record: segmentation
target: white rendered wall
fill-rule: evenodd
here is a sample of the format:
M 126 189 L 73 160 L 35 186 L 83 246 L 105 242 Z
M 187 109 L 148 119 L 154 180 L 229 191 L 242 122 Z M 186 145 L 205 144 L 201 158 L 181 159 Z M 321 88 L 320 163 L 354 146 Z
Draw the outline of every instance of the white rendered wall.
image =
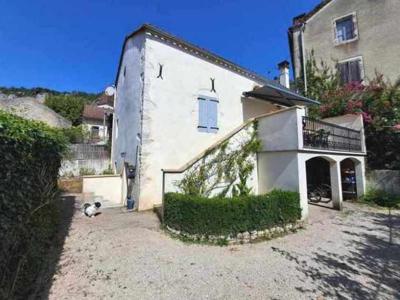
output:
M 134 166 L 136 162 L 136 150 L 140 140 L 138 136 L 141 131 L 141 112 L 142 100 L 144 68 L 143 69 L 144 53 L 144 44 L 145 42 L 144 35 L 140 34 L 128 40 L 125 47 L 117 86 L 114 108 L 113 126 L 112 161 L 118 172 L 122 171 L 123 159 L 120 154 L 126 152 L 125 160 Z M 123 75 L 126 67 L 125 76 Z
M 103 140 L 105 139 L 103 138 L 108 136 L 108 131 L 107 124 L 105 127 L 103 121 L 95 120 L 85 120 L 83 123 L 84 127 L 85 126 L 89 133 L 91 132 L 91 128 L 94 127 L 94 126 L 99 128 L 99 137 L 102 141 Z
M 110 207 L 121 206 L 123 205 L 122 190 L 122 181 L 121 176 L 117 175 L 96 175 L 92 176 L 83 176 L 82 191 L 84 195 L 91 194 L 94 196 L 90 199 L 101 202 L 103 207 Z
M 141 179 L 139 207 L 140 210 L 152 208 L 156 204 L 160 204 L 162 197 L 162 168 L 172 169 L 180 167 L 242 123 L 245 118 L 243 105 L 250 105 L 246 101 L 242 101 L 242 93 L 253 89 L 255 85 L 261 85 L 256 82 L 229 70 L 159 41 L 149 36 L 146 41 L 145 80 L 145 86 L 143 112 L 143 140 L 140 175 Z M 218 98 L 218 121 L 219 131 L 215 133 L 198 132 L 198 102 L 197 98 L 202 95 Z M 210 92 L 211 86 L 211 78 L 215 78 L 215 86 L 216 92 Z M 157 77 L 159 73 L 159 64 L 163 65 L 163 79 Z M 264 113 L 272 107 L 266 101 Z
M 259 120 L 259 137 L 262 143 L 262 151 L 279 151 L 296 150 L 302 148 L 302 122 L 301 118 L 305 115 L 304 109 L 296 106 L 292 108 L 280 111 Z
M 357 193 L 359 198 L 365 194 L 365 160 L 364 156 L 335 155 L 324 153 L 311 153 L 292 151 L 283 151 L 281 152 L 263 152 L 258 154 L 258 177 L 259 193 L 261 194 L 269 192 L 273 189 L 279 189 L 295 191 L 299 192 L 302 210 L 302 219 L 306 218 L 308 214 L 307 179 L 306 170 L 306 161 L 316 157 L 322 157 L 330 162 L 330 171 L 333 203 L 336 208 L 340 209 L 342 202 L 342 194 L 340 162 L 348 158 L 352 159 L 355 163 Z

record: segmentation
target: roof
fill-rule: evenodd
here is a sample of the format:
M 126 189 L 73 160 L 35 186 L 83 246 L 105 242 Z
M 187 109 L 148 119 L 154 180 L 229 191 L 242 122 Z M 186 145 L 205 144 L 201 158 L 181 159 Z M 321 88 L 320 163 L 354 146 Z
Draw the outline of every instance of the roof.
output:
M 252 91 L 246 92 L 242 94 L 246 97 L 251 97 L 263 100 L 274 102 L 281 105 L 285 106 L 308 105 L 316 104 L 320 104 L 318 101 L 310 99 L 288 89 L 278 84 L 271 82 L 261 87 L 257 88 Z
M 316 14 L 323 8 L 328 4 L 334 0 L 323 0 L 309 12 L 308 13 L 304 13 L 293 18 L 293 27 L 295 27 L 299 26 L 304 23 L 309 19 Z
M 98 106 L 103 105 L 107 105 L 113 107 L 114 97 L 115 96 L 109 96 L 103 93 L 96 101 L 96 103 Z
M 95 105 L 85 105 L 84 108 L 82 115 L 83 118 L 90 119 L 99 120 L 103 120 L 105 111 L 104 109 Z
M 40 121 L 45 123 L 53 127 L 62 128 L 66 128 L 71 126 L 71 122 L 54 111 L 42 103 L 39 102 L 36 98 L 30 97 L 0 97 L 0 109 L 19 116 L 26 119 Z
M 126 37 L 123 44 L 122 51 L 120 56 L 118 69 L 115 81 L 115 85 L 117 86 L 119 74 L 120 72 L 125 46 L 128 40 L 135 35 L 139 33 L 144 32 L 148 33 L 154 37 L 159 39 L 181 49 L 181 50 L 200 57 L 213 63 L 218 64 L 233 71 L 256 81 L 260 83 L 268 82 L 268 79 L 260 75 L 241 66 L 207 50 L 175 36 L 156 27 L 150 24 L 144 24 L 141 26 Z

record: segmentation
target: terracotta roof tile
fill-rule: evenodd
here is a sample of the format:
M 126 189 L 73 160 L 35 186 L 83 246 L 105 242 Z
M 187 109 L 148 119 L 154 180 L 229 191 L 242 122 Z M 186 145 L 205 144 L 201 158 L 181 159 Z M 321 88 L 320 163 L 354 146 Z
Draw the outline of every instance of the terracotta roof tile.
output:
M 95 105 L 86 105 L 84 106 L 83 115 L 82 113 L 83 118 L 101 120 L 103 120 L 105 110 Z

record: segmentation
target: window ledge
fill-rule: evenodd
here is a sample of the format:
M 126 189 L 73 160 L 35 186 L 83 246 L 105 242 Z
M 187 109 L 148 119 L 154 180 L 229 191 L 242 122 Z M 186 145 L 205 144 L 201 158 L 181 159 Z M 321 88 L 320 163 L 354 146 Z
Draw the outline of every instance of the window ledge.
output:
M 334 44 L 335 48 L 337 46 L 345 45 L 351 43 L 352 43 L 358 40 L 358 37 L 357 37 L 347 40 L 339 42 L 336 40 L 335 39 Z

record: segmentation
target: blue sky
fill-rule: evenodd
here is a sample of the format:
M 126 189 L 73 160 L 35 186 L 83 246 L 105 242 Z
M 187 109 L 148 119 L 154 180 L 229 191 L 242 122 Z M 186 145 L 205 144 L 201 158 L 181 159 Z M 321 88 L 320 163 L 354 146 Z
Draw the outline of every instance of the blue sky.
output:
M 290 58 L 287 39 L 287 29 L 291 23 L 292 17 L 311 9 L 321 0 L 267 0 L 259 1 L 239 0 L 235 1 L 207 0 L 198 1 L 158 0 L 34 0 L 0 0 L 0 86 L 46 87 L 63 91 L 80 90 L 90 92 L 100 92 L 106 86 L 113 83 L 123 40 L 125 36 L 143 23 L 151 23 L 177 36 L 187 40 L 261 74 L 272 78 L 277 74 L 276 65 L 279 61 Z

